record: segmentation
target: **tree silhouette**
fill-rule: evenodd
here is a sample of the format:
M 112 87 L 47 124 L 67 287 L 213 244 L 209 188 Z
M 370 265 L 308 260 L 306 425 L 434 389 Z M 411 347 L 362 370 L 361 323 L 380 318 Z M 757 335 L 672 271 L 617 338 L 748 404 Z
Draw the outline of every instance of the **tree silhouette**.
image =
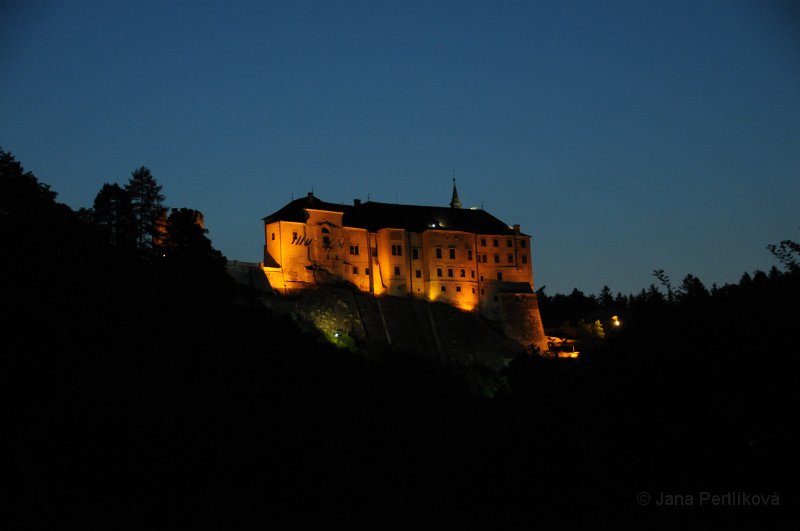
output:
M 4 213 L 23 213 L 30 210 L 37 210 L 43 206 L 52 206 L 55 202 L 56 192 L 51 191 L 49 185 L 40 183 L 32 173 L 24 171 L 21 164 L 17 162 L 12 154 L 0 149 L 0 209 Z
M 786 240 L 782 240 L 779 245 L 771 244 L 766 247 L 780 262 L 784 267 L 787 272 L 794 273 L 800 272 L 800 261 L 797 260 L 800 258 L 800 243 L 788 239 Z
M 125 188 L 130 197 L 134 217 L 136 245 L 139 250 L 145 253 L 152 253 L 157 245 L 159 233 L 163 228 L 162 222 L 164 213 L 162 204 L 164 197 L 160 192 L 162 187 L 156 181 L 148 168 L 142 166 L 133 172 L 129 181 Z
M 184 260 L 200 260 L 213 263 L 224 263 L 224 259 L 219 251 L 213 248 L 211 242 L 206 236 L 208 231 L 204 228 L 203 215 L 197 210 L 186 208 L 172 209 L 166 223 L 166 234 L 162 244 L 159 249 L 165 257 Z
M 125 189 L 116 184 L 105 183 L 94 199 L 92 214 L 93 221 L 99 226 L 111 245 L 124 248 L 133 248 L 136 243 L 137 235 L 133 208 L 130 195 Z

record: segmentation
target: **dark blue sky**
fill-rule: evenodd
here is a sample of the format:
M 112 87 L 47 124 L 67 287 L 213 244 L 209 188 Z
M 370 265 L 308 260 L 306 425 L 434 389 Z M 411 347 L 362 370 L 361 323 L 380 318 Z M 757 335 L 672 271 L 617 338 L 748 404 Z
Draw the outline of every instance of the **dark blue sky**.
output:
M 133 169 L 145 164 L 162 185 L 169 206 L 197 208 L 204 213 L 213 243 L 230 259 L 259 261 L 263 242 L 260 218 L 312 189 L 327 202 L 351 202 L 353 198 L 416 204 L 447 204 L 454 169 L 464 206 L 480 206 L 534 236 L 534 280 L 551 294 L 579 289 L 596 294 L 606 283 L 615 291 L 636 292 L 652 283 L 652 270 L 663 267 L 676 284 L 689 272 L 708 284 L 736 282 L 743 272 L 769 268 L 776 263 L 764 246 L 786 238 L 800 239 L 800 8 L 796 2 L 746 1 L 351 2 L 55 1 L 0 1 L 0 145 L 59 193 L 59 199 L 74 208 L 89 206 L 103 182 L 125 183 Z

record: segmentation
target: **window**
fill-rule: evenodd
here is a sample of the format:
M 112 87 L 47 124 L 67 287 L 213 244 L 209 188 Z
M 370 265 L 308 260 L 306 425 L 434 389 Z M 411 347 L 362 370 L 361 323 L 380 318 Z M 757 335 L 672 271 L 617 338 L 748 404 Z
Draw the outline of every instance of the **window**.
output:
M 499 254 L 495 254 L 494 257 L 494 261 L 495 263 L 499 263 L 500 262 L 500 258 Z
M 297 240 L 298 239 L 298 235 L 296 231 L 292 233 L 293 237 L 293 242 Z
M 487 263 L 488 256 L 485 254 L 483 254 L 482 257 L 482 261 L 483 263 Z
M 460 277 L 465 278 L 466 274 L 465 273 L 465 269 L 460 269 Z
M 514 262 L 514 258 L 513 254 L 508 254 L 507 257 L 507 261 L 508 263 L 512 263 Z
M 274 242 L 275 238 L 275 234 L 273 231 L 271 234 L 271 240 L 273 240 Z
M 358 267 L 353 265 L 352 270 L 353 275 L 357 275 L 358 273 Z
M 330 237 L 326 235 L 324 236 L 323 237 L 323 245 L 326 247 L 330 247 Z
M 499 239 L 493 239 L 493 246 L 495 247 L 499 247 Z
M 400 244 L 392 244 L 391 246 L 392 252 L 392 256 L 402 256 L 402 245 Z
M 451 247 L 450 249 L 449 247 L 449 258 L 451 259 L 455 259 L 456 255 L 455 252 L 455 248 Z
M 512 245 L 512 240 L 510 239 L 505 240 L 507 241 L 507 247 L 512 247 L 513 243 Z
M 359 246 L 357 245 L 350 245 L 349 247 L 349 251 L 351 255 L 359 255 Z
M 472 287 L 472 294 L 475 294 L 475 289 L 476 288 Z
M 484 238 L 483 237 L 480 241 L 480 245 L 482 246 L 486 246 L 486 239 Z
M 461 290 L 461 286 L 457 286 L 456 288 L 456 292 L 461 292 L 462 288 Z
M 412 249 L 412 258 L 415 260 L 419 259 L 419 248 L 415 247 L 413 248 Z
M 524 240 L 520 240 L 520 246 L 523 248 L 527 247 L 526 246 L 526 241 Z
M 371 250 L 371 256 L 373 257 L 377 257 L 377 249 L 376 247 L 372 247 Z
M 468 259 L 470 262 L 473 258 L 472 250 L 470 249 L 467 250 Z
M 442 257 L 442 248 L 438 247 L 437 247 L 435 251 L 435 254 L 437 259 L 441 259 Z
M 484 295 L 485 293 L 485 289 L 481 289 L 481 295 Z
M 437 268 L 437 277 L 442 277 L 442 270 L 441 268 Z
M 480 277 L 480 282 L 484 282 L 484 277 L 482 274 Z
M 521 256 L 521 261 L 523 264 L 527 264 L 527 255 L 523 254 Z
M 420 270 L 416 270 L 415 273 L 415 277 L 419 279 L 420 278 L 422 277 L 422 271 Z
M 399 266 L 395 266 L 394 268 L 394 272 L 395 276 L 400 276 L 401 274 L 400 268 Z
M 454 270 L 451 268 L 449 268 L 448 271 L 448 277 L 453 277 L 454 275 Z
M 370 274 L 370 270 L 367 266 L 367 268 L 365 268 L 364 273 L 365 275 L 369 275 Z
M 475 274 L 475 270 L 471 270 L 471 278 L 473 278 L 474 279 L 476 275 Z
M 497 272 L 497 279 L 498 281 L 502 281 L 503 280 L 502 273 L 503 272 Z
M 325 227 L 324 226 L 321 230 L 322 233 L 324 234 L 328 234 L 331 232 Z
M 445 285 L 441 285 L 441 288 L 440 288 L 442 292 L 446 292 L 447 290 L 446 286 Z

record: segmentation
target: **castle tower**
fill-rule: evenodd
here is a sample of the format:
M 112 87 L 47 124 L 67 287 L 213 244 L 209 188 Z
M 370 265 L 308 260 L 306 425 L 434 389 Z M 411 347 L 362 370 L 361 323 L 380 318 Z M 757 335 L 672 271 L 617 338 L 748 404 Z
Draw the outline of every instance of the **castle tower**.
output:
M 459 198 L 456 186 L 455 177 L 453 177 L 453 190 L 450 205 L 451 208 L 459 208 L 457 209 L 463 208 Z

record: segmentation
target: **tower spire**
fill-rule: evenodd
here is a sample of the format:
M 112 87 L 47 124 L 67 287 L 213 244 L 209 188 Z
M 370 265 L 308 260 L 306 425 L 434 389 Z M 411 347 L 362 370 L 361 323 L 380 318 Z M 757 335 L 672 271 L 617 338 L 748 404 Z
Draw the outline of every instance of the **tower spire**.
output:
M 453 190 L 450 205 L 451 208 L 463 208 L 459 198 L 456 186 L 455 171 L 453 171 Z

